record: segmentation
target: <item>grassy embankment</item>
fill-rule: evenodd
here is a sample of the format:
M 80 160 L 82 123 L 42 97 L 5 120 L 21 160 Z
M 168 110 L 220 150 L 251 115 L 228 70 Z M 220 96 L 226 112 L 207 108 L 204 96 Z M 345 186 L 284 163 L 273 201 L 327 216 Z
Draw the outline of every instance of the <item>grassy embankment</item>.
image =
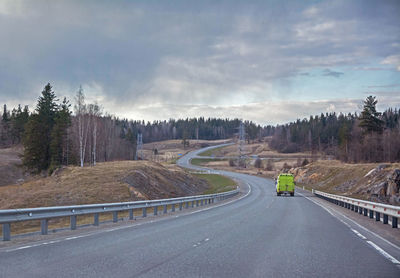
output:
M 211 149 L 208 150 L 198 154 L 200 156 L 215 156 L 224 148 L 228 146 L 224 146 L 220 147 Z
M 224 192 L 228 191 L 233 190 L 235 189 L 237 185 L 236 182 L 229 178 L 221 175 L 213 174 L 193 174 L 196 176 L 201 179 L 206 180 L 210 186 L 210 188 L 203 193 L 206 194 L 211 194 Z
M 49 177 L 42 178 L 38 177 L 31 181 L 20 184 L 0 187 L 0 209 L 52 206 L 74 205 L 100 203 L 121 202 L 148 199 L 170 198 L 181 196 L 188 196 L 201 194 L 210 188 L 209 184 L 175 166 L 166 167 L 159 164 L 146 161 L 118 161 L 116 162 L 99 163 L 94 167 L 87 167 L 83 168 L 71 166 L 61 170 Z M 39 231 L 39 221 L 25 221 L 12 224 L 12 234 Z M 49 220 L 49 230 L 69 226 L 69 217 Z M 93 216 L 78 216 L 78 225 L 93 223 Z M 105 213 L 100 215 L 100 221 L 107 221 L 113 218 L 111 214 Z M 120 213 L 120 217 L 126 217 L 128 213 Z M 135 215 L 141 215 L 140 211 L 135 211 Z M 148 213 L 152 212 L 150 208 Z
M 205 166 L 207 163 L 217 161 L 228 161 L 225 159 L 221 159 L 205 158 L 194 158 L 191 160 L 191 164 L 198 166 Z

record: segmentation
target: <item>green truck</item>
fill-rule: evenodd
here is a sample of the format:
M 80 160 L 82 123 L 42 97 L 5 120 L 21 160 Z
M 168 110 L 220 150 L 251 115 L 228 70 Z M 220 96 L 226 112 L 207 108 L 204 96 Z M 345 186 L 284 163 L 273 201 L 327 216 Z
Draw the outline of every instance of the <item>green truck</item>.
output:
M 283 193 L 286 194 L 290 194 L 290 196 L 294 196 L 294 192 L 295 186 L 294 177 L 292 174 L 288 174 L 284 173 L 286 174 L 280 174 L 277 179 L 276 182 L 276 190 L 277 196 L 279 196 Z

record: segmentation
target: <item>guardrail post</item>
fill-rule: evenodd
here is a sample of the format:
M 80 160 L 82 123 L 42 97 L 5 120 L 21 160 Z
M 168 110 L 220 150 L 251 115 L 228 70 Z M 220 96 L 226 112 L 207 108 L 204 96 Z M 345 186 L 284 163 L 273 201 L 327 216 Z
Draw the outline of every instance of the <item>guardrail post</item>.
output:
M 77 216 L 75 215 L 71 215 L 70 218 L 70 229 L 72 230 L 76 230 Z
M 43 235 L 47 235 L 48 233 L 48 219 L 43 219 L 39 222 L 41 222 L 41 234 Z
M 145 217 L 147 216 L 147 208 L 144 207 L 142 210 L 142 216 Z
M 380 212 L 377 212 L 375 213 L 376 217 L 375 216 L 376 221 L 380 221 Z
M 201 200 L 201 206 L 203 206 L 203 200 Z
M 195 201 L 192 201 L 191 207 L 193 208 L 195 203 Z
M 3 241 L 10 241 L 11 237 L 11 224 L 9 223 L 5 223 L 2 225 L 3 235 Z
M 388 215 L 387 214 L 383 214 L 383 224 L 388 224 Z
M 364 216 L 367 216 L 368 214 L 368 209 L 366 208 L 364 208 Z
M 199 201 L 197 199 L 196 201 L 196 207 L 200 206 L 199 205 Z
M 369 210 L 369 218 L 371 218 L 372 220 L 373 216 L 373 210 Z
M 133 209 L 129 209 L 129 220 L 133 220 L 134 218 L 134 210 Z
M 113 221 L 114 223 L 118 222 L 118 213 L 119 212 L 115 211 L 113 213 Z
M 154 209 L 153 207 L 154 215 L 157 215 L 158 211 L 158 206 L 155 206 Z
M 185 207 L 187 210 L 189 206 L 189 202 L 186 202 L 185 205 Z
M 99 226 L 99 213 L 95 213 L 94 216 L 94 226 Z
M 179 209 L 181 212 L 183 205 L 183 203 L 179 203 Z
M 359 207 L 359 214 L 363 214 L 362 213 L 363 208 L 361 207 Z
M 172 204 L 172 208 L 171 211 L 174 212 L 175 212 L 175 204 Z
M 352 203 L 351 206 L 351 210 L 354 211 L 355 207 Z
M 392 217 L 392 228 L 398 228 L 398 218 L 393 216 Z
M 166 214 L 167 212 L 167 205 L 164 205 L 164 209 L 163 213 Z

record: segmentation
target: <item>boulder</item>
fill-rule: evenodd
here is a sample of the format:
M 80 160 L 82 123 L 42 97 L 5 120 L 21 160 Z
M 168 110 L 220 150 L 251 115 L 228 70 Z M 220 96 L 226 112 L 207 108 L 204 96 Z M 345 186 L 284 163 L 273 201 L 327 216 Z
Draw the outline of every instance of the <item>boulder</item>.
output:
M 387 192 L 385 193 L 389 196 L 395 196 L 399 194 L 400 184 L 400 169 L 395 169 L 391 175 L 389 176 L 388 181 Z
M 372 194 L 379 196 L 386 196 L 387 189 L 388 185 L 388 182 L 386 181 L 380 183 L 375 185 L 370 189 Z

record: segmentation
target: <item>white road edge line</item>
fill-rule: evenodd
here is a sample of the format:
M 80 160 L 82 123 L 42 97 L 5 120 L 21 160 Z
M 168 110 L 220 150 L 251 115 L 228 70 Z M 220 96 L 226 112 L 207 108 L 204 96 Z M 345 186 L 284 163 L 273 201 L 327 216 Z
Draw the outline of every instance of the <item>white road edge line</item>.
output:
M 356 222 L 353 220 L 347 217 L 341 213 L 335 210 L 335 214 L 336 213 L 340 215 L 367 231 L 394 247 L 398 249 L 400 249 L 397 245 L 394 244 L 380 236 L 361 225 Z M 367 240 L 366 242 L 368 243 L 372 246 L 381 254 L 395 264 L 400 264 L 400 262 L 373 242 Z M 330 212 L 328 208 L 304 195 L 300 193 L 297 193 L 304 197 L 308 200 L 319 206 L 327 211 L 334 217 L 342 222 L 344 222 L 342 220 L 332 213 Z M 358 231 L 354 230 L 355 229 L 350 228 L 353 232 L 357 232 L 359 235 Z
M 385 257 L 388 259 L 394 264 L 400 265 L 400 262 L 396 259 L 381 248 L 374 243 L 370 241 L 367 241 L 367 243 L 371 245 L 373 247 L 380 253 Z
M 368 239 L 356 230 L 351 228 L 351 229 L 356 235 L 365 240 L 366 239 Z
M 386 243 L 399 250 L 400 250 L 400 247 L 391 242 L 379 235 L 365 227 L 348 217 L 336 210 L 335 209 L 335 213 L 336 213 L 343 217 L 347 220 L 351 222 L 367 232 L 371 233 L 373 235 Z M 310 201 L 323 208 L 326 210 L 329 210 L 323 206 L 323 205 L 319 203 L 300 193 L 298 193 Z M 341 221 L 343 223 L 345 223 L 344 221 L 334 215 L 332 215 Z M 346 223 L 348 226 L 349 224 Z

